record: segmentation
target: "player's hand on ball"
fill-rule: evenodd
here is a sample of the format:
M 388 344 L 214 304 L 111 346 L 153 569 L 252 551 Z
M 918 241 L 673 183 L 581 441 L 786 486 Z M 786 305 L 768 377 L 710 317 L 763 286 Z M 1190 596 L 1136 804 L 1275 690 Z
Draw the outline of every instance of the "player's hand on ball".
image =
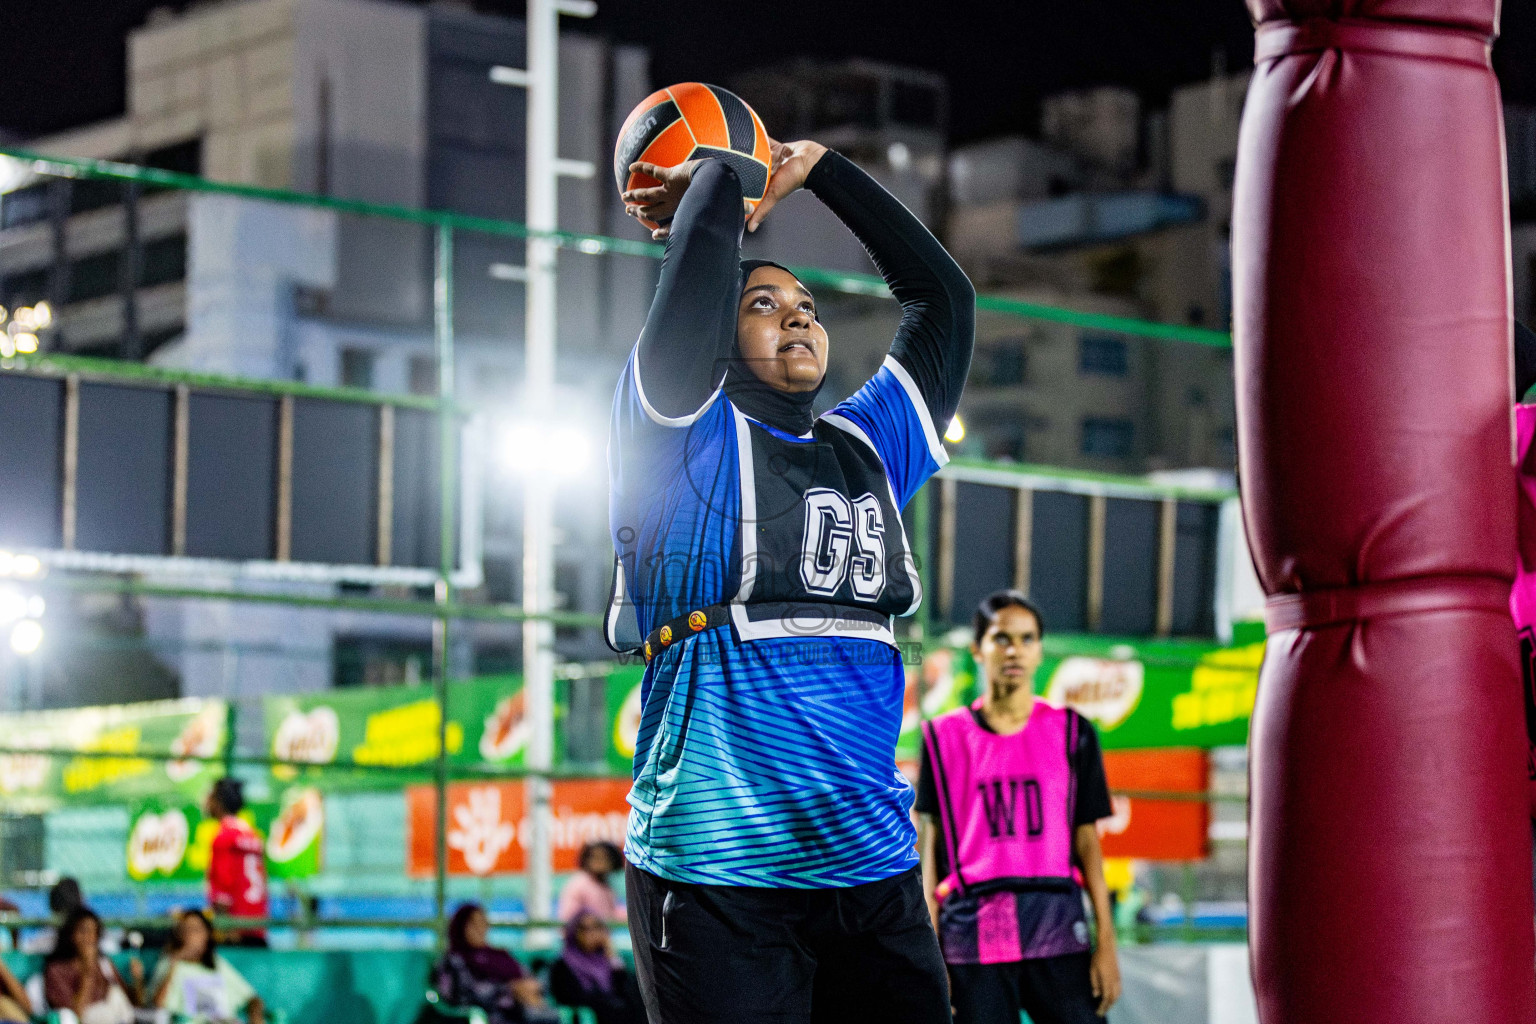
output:
M 659 185 L 633 189 L 622 193 L 627 216 L 640 216 L 659 225 L 652 233 L 653 240 L 664 241 L 670 235 L 670 223 L 697 167 L 701 164 L 702 160 L 693 160 L 671 167 L 664 167 L 642 161 L 633 162 L 628 168 L 630 172 L 642 174 L 657 180 Z
M 762 221 L 777 202 L 803 186 L 811 170 L 827 151 L 827 147 L 810 140 L 782 143 L 769 139 L 769 145 L 772 161 L 766 193 L 749 219 L 748 230 L 755 232 Z
M 1113 945 L 1100 943 L 1093 952 L 1090 965 L 1090 977 L 1093 995 L 1098 999 L 1097 1013 L 1101 1016 L 1106 1015 L 1111 1006 L 1120 999 L 1122 991 L 1122 984 L 1116 951 Z

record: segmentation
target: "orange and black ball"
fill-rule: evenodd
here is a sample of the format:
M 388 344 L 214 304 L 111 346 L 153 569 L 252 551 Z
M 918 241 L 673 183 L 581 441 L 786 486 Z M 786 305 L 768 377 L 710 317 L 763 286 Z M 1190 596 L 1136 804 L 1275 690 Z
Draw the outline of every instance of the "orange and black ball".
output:
M 641 161 L 669 167 L 708 156 L 725 160 L 738 173 L 749 208 L 753 210 L 765 195 L 771 164 L 767 133 L 754 110 L 736 95 L 718 86 L 689 82 L 658 90 L 635 107 L 621 128 L 615 150 L 614 169 L 619 192 L 659 184 L 649 176 L 629 172 L 630 164 Z M 641 217 L 640 221 L 650 229 L 659 226 Z

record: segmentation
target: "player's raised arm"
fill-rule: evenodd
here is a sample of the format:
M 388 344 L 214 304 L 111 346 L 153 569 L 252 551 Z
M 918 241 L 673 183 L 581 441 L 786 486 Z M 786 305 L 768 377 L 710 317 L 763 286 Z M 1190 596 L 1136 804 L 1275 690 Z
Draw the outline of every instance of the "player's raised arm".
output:
M 647 219 L 664 225 L 654 233 L 667 243 L 656 291 L 638 344 L 637 370 L 647 402 L 664 417 L 687 417 L 698 411 L 720 384 L 736 330 L 741 235 L 744 227 L 742 186 L 736 172 L 721 160 L 705 159 L 666 169 L 645 165 L 640 170 L 663 183 L 656 187 L 633 190 L 624 195 L 629 212 L 643 212 Z
M 859 238 L 890 290 L 903 307 L 903 316 L 889 351 L 917 383 L 940 434 L 958 409 L 974 346 L 975 292 L 964 272 L 924 225 L 898 200 L 855 164 L 830 149 L 809 171 L 804 184 Z

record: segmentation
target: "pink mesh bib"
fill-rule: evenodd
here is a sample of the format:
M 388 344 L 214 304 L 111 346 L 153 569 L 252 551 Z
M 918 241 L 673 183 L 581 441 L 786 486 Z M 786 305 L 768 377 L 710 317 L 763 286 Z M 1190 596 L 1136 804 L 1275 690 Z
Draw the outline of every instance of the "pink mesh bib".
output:
M 1516 412 L 1519 493 L 1518 518 L 1519 548 L 1515 581 L 1511 594 L 1511 611 L 1519 636 L 1525 696 L 1525 709 L 1528 738 L 1528 791 L 1531 815 L 1536 820 L 1536 453 L 1533 449 L 1533 441 L 1536 437 L 1536 405 L 1517 405 Z
M 924 725 L 924 739 L 939 798 L 941 835 L 952 870 L 938 885 L 941 946 L 949 963 L 997 963 L 1076 952 L 1088 948 L 1086 927 L 1072 863 L 1075 780 L 1071 759 L 1077 745 L 1080 719 L 1068 711 L 1037 699 L 1026 727 L 1016 735 L 999 736 L 977 723 L 972 708 L 959 708 Z

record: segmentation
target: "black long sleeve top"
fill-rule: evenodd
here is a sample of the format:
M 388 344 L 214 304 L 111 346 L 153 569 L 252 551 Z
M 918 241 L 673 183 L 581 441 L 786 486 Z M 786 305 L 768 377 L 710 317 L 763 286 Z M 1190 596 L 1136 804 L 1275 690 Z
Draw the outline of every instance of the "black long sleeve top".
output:
M 652 405 L 665 416 L 684 416 L 700 408 L 721 384 L 735 343 L 737 306 L 741 291 L 740 250 L 744 224 L 741 185 L 734 171 L 721 161 L 709 160 L 697 169 L 674 217 L 654 299 L 639 341 L 638 363 Z M 830 149 L 811 170 L 805 185 L 856 235 L 904 311 L 889 352 L 913 377 L 939 430 L 954 416 L 968 371 L 974 342 L 975 292 L 965 274 L 922 223 L 862 169 Z

